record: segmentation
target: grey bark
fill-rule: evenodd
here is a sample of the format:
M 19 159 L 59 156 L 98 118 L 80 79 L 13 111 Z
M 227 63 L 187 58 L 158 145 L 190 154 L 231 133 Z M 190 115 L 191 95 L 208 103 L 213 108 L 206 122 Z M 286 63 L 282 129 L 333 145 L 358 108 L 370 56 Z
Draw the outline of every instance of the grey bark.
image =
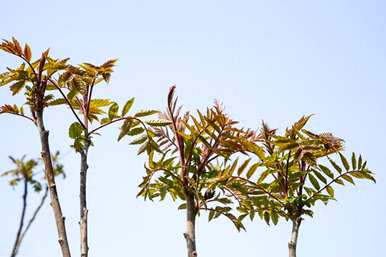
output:
M 43 111 L 36 111 L 36 120 L 38 129 L 40 134 L 41 148 L 41 155 L 44 162 L 45 170 L 45 175 L 47 182 L 50 194 L 51 204 L 54 214 L 56 225 L 57 226 L 58 240 L 61 250 L 63 257 L 71 257 L 67 235 L 65 223 L 65 218 L 63 215 L 57 191 L 54 172 L 49 144 L 49 132 L 45 129 L 43 117 Z
M 90 146 L 90 142 L 91 141 L 87 140 L 84 145 L 83 150 L 80 154 L 81 155 L 81 159 L 80 182 L 80 241 L 81 257 L 87 257 L 89 248 L 88 243 L 88 219 L 87 198 L 87 194 L 86 196 L 87 188 L 87 175 L 88 165 L 87 160 L 88 154 L 88 150 Z
M 191 193 L 187 193 L 186 200 L 187 210 L 186 231 L 184 234 L 184 236 L 186 240 L 187 247 L 188 257 L 196 257 L 197 255 L 196 245 L 195 232 L 195 226 L 196 214 L 197 214 L 194 197 Z
M 21 234 L 23 229 L 25 216 L 27 204 L 28 186 L 28 182 L 27 178 L 24 178 L 24 188 L 23 195 L 22 200 L 23 198 L 22 211 L 20 221 L 18 229 L 12 251 L 10 256 L 13 257 L 15 257 L 17 254 L 18 247 L 20 240 Z
M 301 224 L 302 219 L 299 217 L 292 220 L 292 229 L 291 236 L 290 240 L 288 244 L 289 252 L 289 257 L 296 257 L 297 240 L 298 240 L 299 229 Z

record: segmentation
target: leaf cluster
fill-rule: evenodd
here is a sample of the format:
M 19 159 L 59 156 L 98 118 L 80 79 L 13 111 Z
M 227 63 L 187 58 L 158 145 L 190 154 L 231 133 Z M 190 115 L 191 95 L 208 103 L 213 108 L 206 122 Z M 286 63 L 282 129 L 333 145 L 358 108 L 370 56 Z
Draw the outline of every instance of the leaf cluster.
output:
M 42 189 L 42 180 L 44 178 L 38 176 L 43 173 L 38 170 L 41 165 L 42 159 L 26 159 L 26 156 L 22 156 L 21 158 L 15 158 L 11 156 L 9 158 L 15 166 L 13 169 L 1 173 L 1 177 L 10 177 L 9 184 L 13 187 L 17 186 L 20 182 L 25 181 L 31 186 L 32 186 L 35 192 L 40 192 Z M 56 151 L 56 153 L 52 155 L 53 164 L 54 168 L 54 172 L 55 176 L 62 175 L 64 178 L 65 174 L 63 169 L 63 165 L 59 161 L 59 157 L 60 153 Z
M 224 111 L 223 107 L 217 102 L 213 107 L 207 108 L 205 112 L 197 111 L 197 116 L 189 113 L 181 114 L 181 107 L 177 107 L 177 99 L 174 95 L 176 87 L 171 87 L 168 96 L 168 103 L 166 112 L 160 114 L 159 120 L 147 122 L 151 137 L 145 141 L 143 137 L 131 142 L 135 144 L 141 144 L 139 153 L 146 152 L 148 159 L 145 165 L 146 174 L 143 178 L 138 195 L 151 200 L 157 198 L 162 200 L 168 195 L 174 200 L 186 201 L 188 196 L 193 196 L 197 215 L 202 210 L 209 211 L 209 221 L 223 215 L 230 219 L 238 230 L 245 229 L 239 219 L 231 213 L 233 202 L 238 201 L 238 197 L 240 184 L 231 178 L 237 167 L 237 162 L 232 162 L 233 155 L 240 154 L 245 155 L 249 152 L 257 152 L 255 142 L 258 138 L 254 132 L 237 126 L 238 122 L 231 119 Z M 186 209 L 186 203 L 182 203 L 178 209 Z
M 352 154 L 350 159 L 343 155 L 343 140 L 329 133 L 314 133 L 304 128 L 311 116 L 304 116 L 287 129 L 283 135 L 278 134 L 277 130 L 272 130 L 263 122 L 260 135 L 261 139 L 260 143 L 264 150 L 264 157 L 255 164 L 260 167 L 254 177 L 252 173 L 238 179 L 249 188 L 248 197 L 244 198 L 240 207 L 238 208 L 242 215 L 250 216 L 252 220 L 256 213 L 268 223 L 277 224 L 280 217 L 287 219 L 295 220 L 305 215 L 313 216 L 312 208 L 318 200 L 326 204 L 331 200 L 335 200 L 334 185 L 355 184 L 355 179 L 365 179 L 375 181 L 373 174 L 368 168 L 361 155 Z

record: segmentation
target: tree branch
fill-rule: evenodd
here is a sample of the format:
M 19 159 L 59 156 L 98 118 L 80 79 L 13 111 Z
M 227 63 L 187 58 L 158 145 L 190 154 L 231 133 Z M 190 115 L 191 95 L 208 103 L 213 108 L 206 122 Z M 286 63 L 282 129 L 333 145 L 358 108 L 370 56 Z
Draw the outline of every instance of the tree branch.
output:
M 24 177 L 24 191 L 22 199 L 23 199 L 22 210 L 21 214 L 20 219 L 18 230 L 16 236 L 16 237 L 12 251 L 10 256 L 13 257 L 15 257 L 17 253 L 18 246 L 20 241 L 20 237 L 23 229 L 24 223 L 25 215 L 27 204 L 28 186 L 28 181 L 26 177 Z
M 19 244 L 18 244 L 16 253 L 17 253 L 20 247 L 20 245 L 25 236 L 32 224 L 35 220 L 37 216 L 44 204 L 47 198 L 48 194 L 48 185 L 47 187 L 46 185 L 44 194 L 42 197 L 40 203 L 35 210 L 32 216 L 28 222 L 27 225 L 22 233 L 20 237 Z
M 0 114 L 5 114 L 5 113 L 17 116 L 22 117 L 29 120 L 34 123 L 35 127 L 36 125 L 36 124 L 35 120 L 30 117 L 28 117 L 28 116 L 16 113 L 8 112 L 0 112 Z
M 73 114 L 84 129 L 86 129 L 86 127 L 79 117 L 76 113 L 76 112 L 72 106 L 72 105 L 69 100 L 59 86 L 53 79 L 49 78 L 49 80 L 58 90 L 62 96 L 65 100 L 67 104 L 71 110 Z

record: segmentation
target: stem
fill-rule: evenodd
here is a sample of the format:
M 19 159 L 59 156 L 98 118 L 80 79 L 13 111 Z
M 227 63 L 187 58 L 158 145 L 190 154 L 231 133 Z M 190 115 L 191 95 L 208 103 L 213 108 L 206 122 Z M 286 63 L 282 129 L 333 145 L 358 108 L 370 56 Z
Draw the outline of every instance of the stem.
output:
M 0 112 L 0 114 L 6 113 L 17 116 L 22 117 L 29 120 L 30 121 L 31 121 L 36 125 L 35 121 L 33 121 L 35 120 L 25 115 L 20 114 L 16 113 L 6 112 Z
M 186 194 L 187 214 L 186 227 L 186 231 L 184 234 L 184 236 L 186 240 L 187 247 L 188 257 L 196 257 L 197 255 L 196 247 L 195 230 L 196 209 L 194 198 L 194 196 L 191 192 Z
M 35 210 L 26 227 L 22 233 L 20 237 L 19 244 L 17 247 L 17 251 L 19 250 L 20 246 L 20 245 L 26 234 L 29 229 L 36 218 L 38 214 L 43 206 L 48 195 L 48 187 L 46 186 L 44 194 L 41 199 L 40 203 L 39 204 Z
M 332 180 L 330 182 L 320 189 L 306 200 L 307 201 L 311 200 L 314 197 L 323 191 L 329 186 L 345 175 L 349 174 L 356 171 L 357 170 L 353 170 L 351 171 L 347 171 L 343 173 L 342 173 L 338 176 Z
M 58 241 L 61 248 L 62 254 L 63 257 L 71 257 L 67 236 L 65 224 L 65 218 L 62 213 L 60 202 L 58 196 L 55 180 L 54 170 L 53 168 L 51 155 L 49 145 L 49 132 L 45 128 L 43 118 L 43 110 L 36 111 L 37 124 L 38 130 L 40 134 L 41 148 L 41 155 L 44 162 L 45 170 L 45 175 L 49 189 L 50 193 L 51 205 L 53 209 L 56 224 L 57 228 L 58 237 Z
M 289 252 L 289 257 L 296 257 L 296 251 L 298 236 L 299 230 L 301 223 L 302 218 L 298 217 L 292 220 L 292 231 L 290 240 L 288 244 Z
M 58 90 L 62 96 L 65 100 L 67 104 L 71 110 L 73 114 L 78 121 L 85 130 L 86 127 L 82 121 L 80 119 L 73 107 L 71 103 L 64 93 L 61 89 L 60 87 L 53 79 L 49 78 L 49 80 Z
M 127 116 L 125 117 L 117 118 L 117 119 L 110 121 L 88 132 L 87 132 L 86 136 L 89 136 L 95 133 L 99 130 L 114 123 L 124 120 L 130 119 L 132 120 L 136 120 L 140 122 L 148 135 L 148 131 L 146 127 L 146 126 L 143 121 L 142 121 L 138 118 L 131 116 Z
M 22 210 L 21 214 L 20 219 L 19 227 L 17 232 L 16 237 L 12 251 L 11 255 L 9 256 L 14 257 L 17 255 L 17 251 L 20 239 L 20 238 L 24 224 L 25 215 L 27 204 L 28 186 L 28 181 L 26 177 L 24 177 L 24 191 L 22 199 L 23 199 Z
M 280 199 L 276 197 L 270 192 L 265 189 L 260 185 L 242 177 L 236 176 L 232 176 L 231 178 L 235 179 L 239 179 L 255 187 L 256 187 L 261 190 L 268 195 L 274 199 L 281 205 L 284 207 L 286 206 Z
M 86 115 L 86 120 L 89 115 L 90 103 L 91 103 L 93 90 L 95 84 L 96 78 L 96 76 L 94 76 L 93 80 L 90 87 L 90 92 L 88 92 L 87 99 Z
M 81 158 L 80 181 L 80 243 L 81 257 L 88 257 L 88 219 L 87 198 L 86 194 L 87 190 L 87 176 L 88 164 L 87 162 L 88 152 L 91 142 L 88 138 L 84 144 L 83 151 L 80 152 Z

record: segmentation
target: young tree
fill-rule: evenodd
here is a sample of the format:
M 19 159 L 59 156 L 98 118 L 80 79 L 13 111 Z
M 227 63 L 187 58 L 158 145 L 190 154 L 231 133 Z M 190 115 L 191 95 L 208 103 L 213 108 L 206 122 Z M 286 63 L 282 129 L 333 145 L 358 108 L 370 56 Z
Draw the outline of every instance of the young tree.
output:
M 15 242 L 14 242 L 10 256 L 13 257 L 17 256 L 19 250 L 22 242 L 26 234 L 33 223 L 44 204 L 48 194 L 48 188 L 46 184 L 44 187 L 44 192 L 41 197 L 39 205 L 35 208 L 32 215 L 28 221 L 25 226 L 26 212 L 27 214 L 28 203 L 29 187 L 32 187 L 34 192 L 39 193 L 43 190 L 43 185 L 47 183 L 41 181 L 42 179 L 39 175 L 38 169 L 41 160 L 32 159 L 26 160 L 24 155 L 22 158 L 18 159 L 12 158 L 14 157 L 9 157 L 15 166 L 15 168 L 5 172 L 0 175 L 2 176 L 11 177 L 9 183 L 13 188 L 21 183 L 23 184 L 22 207 L 19 224 L 16 235 Z M 58 161 L 59 156 L 59 151 L 52 157 L 53 163 L 55 176 L 60 175 L 65 176 L 63 170 L 63 166 Z
M 244 228 L 239 219 L 231 213 L 233 200 L 238 198 L 235 193 L 237 186 L 230 178 L 237 167 L 237 162 L 232 163 L 230 158 L 237 153 L 242 153 L 252 149 L 255 136 L 253 132 L 236 127 L 237 122 L 228 117 L 218 102 L 214 107 L 208 108 L 204 114 L 199 111 L 197 117 L 188 113 L 184 115 L 180 114 L 181 107 L 177 107 L 177 99 L 174 95 L 175 89 L 174 86 L 168 91 L 167 112 L 160 114 L 160 120 L 147 122 L 150 126 L 149 131 L 150 137 L 140 137 L 131 142 L 131 144 L 142 144 L 139 150 L 139 154 L 145 152 L 148 156 L 148 160 L 145 165 L 146 173 L 141 184 L 138 196 L 152 200 L 156 198 L 163 200 L 167 194 L 174 200 L 181 200 L 182 202 L 178 209 L 186 209 L 186 231 L 184 235 L 187 247 L 188 257 L 197 257 L 196 238 L 196 219 L 201 209 L 209 212 L 209 221 L 222 215 L 228 218 L 239 230 Z
M 249 188 L 248 197 L 245 197 L 239 210 L 243 213 L 248 213 L 253 218 L 256 212 L 269 224 L 271 220 L 276 225 L 280 216 L 292 222 L 292 228 L 291 237 L 288 245 L 290 257 L 296 257 L 297 240 L 301 223 L 305 215 L 312 217 L 313 213 L 312 209 L 318 200 L 326 204 L 331 200 L 335 200 L 334 185 L 344 185 L 344 181 L 354 185 L 354 179 L 367 179 L 375 182 L 372 172 L 366 168 L 366 164 L 361 155 L 352 154 L 350 163 L 341 152 L 343 148 L 343 140 L 334 136 L 330 133 L 317 134 L 303 128 L 311 116 L 304 116 L 285 131 L 284 135 L 280 135 L 263 123 L 260 137 L 264 148 L 264 156 L 258 164 L 261 172 L 255 180 L 251 173 L 241 179 Z M 340 166 L 333 157 L 335 154 L 340 158 Z
M 51 105 L 59 105 L 63 104 L 69 107 L 77 121 L 71 124 L 69 128 L 69 134 L 70 138 L 74 139 L 73 147 L 79 154 L 81 158 L 80 166 L 80 241 L 81 257 L 87 257 L 89 248 L 88 237 L 87 181 L 87 171 L 89 166 L 88 159 L 89 149 L 93 144 L 92 140 L 94 135 L 99 135 L 101 129 L 116 123 L 122 121 L 127 128 L 123 131 L 127 135 L 135 135 L 145 131 L 145 124 L 139 119 L 159 112 L 152 110 L 138 112 L 133 116 L 129 116 L 128 114 L 134 102 L 134 98 L 129 99 L 120 111 L 117 103 L 107 99 L 100 99 L 94 98 L 94 88 L 103 82 L 108 83 L 112 73 L 116 60 L 109 60 L 99 66 L 88 63 L 84 63 L 78 66 L 67 65 L 66 70 L 56 79 L 51 77 L 49 80 L 61 94 L 61 97 L 51 102 Z M 98 124 L 93 127 L 93 122 Z M 130 123 L 130 127 L 126 126 Z
M 25 112 L 23 106 L 5 104 L 0 107 L 0 114 L 9 114 L 22 117 L 34 124 L 39 132 L 41 148 L 41 154 L 45 168 L 45 177 L 47 181 L 51 201 L 51 205 L 53 210 L 58 234 L 58 239 L 63 257 L 71 257 L 69 245 L 66 231 L 65 220 L 62 211 L 55 180 L 55 174 L 50 151 L 49 136 L 49 132 L 45 127 L 44 116 L 44 112 L 49 105 L 54 101 L 54 95 L 49 93 L 51 89 L 55 89 L 55 85 L 50 82 L 51 78 L 56 74 L 62 72 L 66 67 L 67 59 L 60 60 L 49 57 L 49 50 L 44 51 L 39 59 L 32 61 L 32 55 L 30 47 L 27 43 L 23 48 L 15 38 L 9 41 L 4 39 L 0 45 L 0 49 L 17 57 L 23 62 L 20 66 L 14 69 L 8 68 L 6 72 L 0 74 L 0 86 L 8 86 L 14 95 L 24 91 L 25 99 L 25 104 L 29 109 L 29 114 Z

